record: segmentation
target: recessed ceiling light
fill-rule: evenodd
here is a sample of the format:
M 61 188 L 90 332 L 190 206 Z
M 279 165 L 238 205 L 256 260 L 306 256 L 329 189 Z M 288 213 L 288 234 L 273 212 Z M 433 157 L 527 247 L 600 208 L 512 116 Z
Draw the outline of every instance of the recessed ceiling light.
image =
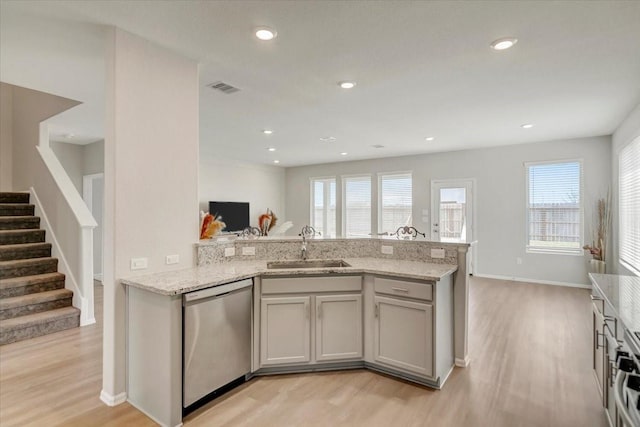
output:
M 274 160 L 273 162 L 274 164 L 278 164 L 281 162 L 278 160 Z
M 504 37 L 506 38 L 501 38 L 494 41 L 490 45 L 492 49 L 499 51 L 511 48 L 513 46 L 518 42 L 517 38 L 509 37 Z
M 528 123 L 527 124 L 523 124 L 520 126 L 524 129 L 529 129 L 533 127 L 535 125 Z
M 431 141 L 435 140 L 435 137 L 429 136 L 431 137 L 425 137 L 426 142 L 427 141 Z
M 354 87 L 355 87 L 356 83 L 354 82 L 348 81 L 344 81 L 339 83 L 339 86 L 344 89 L 350 89 Z
M 71 133 L 69 133 L 65 135 L 65 138 L 69 139 L 73 139 L 75 136 L 75 134 Z
M 384 148 L 384 145 L 376 144 L 371 146 L 371 147 L 378 149 Z
M 272 147 L 270 147 L 269 146 L 268 151 L 272 152 L 276 151 L 276 148 Z
M 268 129 L 264 129 L 262 132 L 267 135 L 271 135 L 273 132 L 273 131 Z
M 268 27 L 259 27 L 255 29 L 255 34 L 257 38 L 264 41 L 268 41 L 273 39 L 277 36 L 277 32 L 275 30 Z
M 323 142 L 334 142 L 336 141 L 336 137 L 330 136 L 326 136 L 324 137 L 320 137 L 320 140 Z
M 340 155 L 345 156 L 349 153 L 346 152 L 341 152 Z

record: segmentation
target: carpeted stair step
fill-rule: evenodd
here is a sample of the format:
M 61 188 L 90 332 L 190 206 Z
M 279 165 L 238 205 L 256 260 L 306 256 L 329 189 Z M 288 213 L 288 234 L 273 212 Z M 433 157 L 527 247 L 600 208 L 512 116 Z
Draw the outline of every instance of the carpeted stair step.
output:
M 73 292 L 67 289 L 59 289 L 50 291 L 35 293 L 26 295 L 0 299 L 0 320 L 4 320 L 27 315 L 71 306 L 72 302 Z
M 57 266 L 58 262 L 57 258 L 45 257 L 47 258 L 36 258 L 21 260 L 0 261 L 0 279 L 7 279 L 24 276 L 29 276 L 39 274 L 52 273 L 57 271 Z
M 27 216 L 34 215 L 35 206 L 31 204 L 13 203 L 0 203 L 0 216 Z
M 30 229 L 39 229 L 40 225 L 40 218 L 33 216 L 0 216 L 0 230 L 7 230 Z
M 79 326 L 80 310 L 73 307 L 66 307 L 44 312 L 18 317 L 0 322 L 0 345 L 2 345 L 35 337 L 60 331 L 72 328 Z
M 65 288 L 65 275 L 57 272 L 51 273 L 27 276 L 5 279 L 0 280 L 0 298 L 8 298 L 40 292 L 44 292 L 59 289 Z
M 0 261 L 14 260 L 34 258 L 42 258 L 51 256 L 51 243 L 26 243 L 24 244 L 4 245 L 0 245 Z
M 24 203 L 29 204 L 30 193 L 22 192 L 0 192 L 0 203 Z
M 45 230 L 0 230 L 0 245 L 10 245 L 17 244 L 28 243 L 45 242 Z

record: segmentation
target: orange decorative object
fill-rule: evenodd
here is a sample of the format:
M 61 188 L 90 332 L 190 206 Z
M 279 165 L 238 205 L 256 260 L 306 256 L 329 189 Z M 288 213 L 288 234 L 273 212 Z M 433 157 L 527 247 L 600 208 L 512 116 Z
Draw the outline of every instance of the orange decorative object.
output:
M 200 239 L 209 239 L 224 229 L 226 225 L 222 220 L 222 216 L 215 217 L 209 213 L 202 213 L 202 223 L 200 229 Z
M 260 231 L 262 236 L 267 236 L 269 231 L 276 225 L 277 219 L 276 215 L 268 208 L 266 213 L 259 216 L 258 222 Z

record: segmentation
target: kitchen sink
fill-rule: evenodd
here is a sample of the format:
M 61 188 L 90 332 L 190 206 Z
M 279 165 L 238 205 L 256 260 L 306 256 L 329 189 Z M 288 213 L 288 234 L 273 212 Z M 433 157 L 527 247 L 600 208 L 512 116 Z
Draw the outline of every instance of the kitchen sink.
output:
M 293 269 L 316 268 L 325 268 L 348 267 L 351 265 L 342 260 L 301 260 L 299 261 L 285 261 L 267 262 L 267 269 Z

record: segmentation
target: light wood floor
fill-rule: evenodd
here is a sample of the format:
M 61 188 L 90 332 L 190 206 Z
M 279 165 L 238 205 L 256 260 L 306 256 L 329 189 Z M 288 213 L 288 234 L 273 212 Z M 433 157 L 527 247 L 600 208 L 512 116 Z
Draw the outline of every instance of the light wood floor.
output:
M 591 370 L 590 304 L 587 290 L 472 278 L 470 313 L 470 344 L 471 366 L 465 369 L 456 368 L 442 391 L 436 391 L 363 370 L 329 373 L 288 375 L 256 378 L 189 416 L 184 426 L 487 426 L 607 426 Z M 30 425 L 113 426 L 138 426 L 155 425 L 152 421 L 127 403 L 111 408 L 102 404 L 98 397 L 101 389 L 102 303 L 101 286 L 96 286 L 96 325 L 90 326 L 0 347 L 0 423 L 2 427 Z

